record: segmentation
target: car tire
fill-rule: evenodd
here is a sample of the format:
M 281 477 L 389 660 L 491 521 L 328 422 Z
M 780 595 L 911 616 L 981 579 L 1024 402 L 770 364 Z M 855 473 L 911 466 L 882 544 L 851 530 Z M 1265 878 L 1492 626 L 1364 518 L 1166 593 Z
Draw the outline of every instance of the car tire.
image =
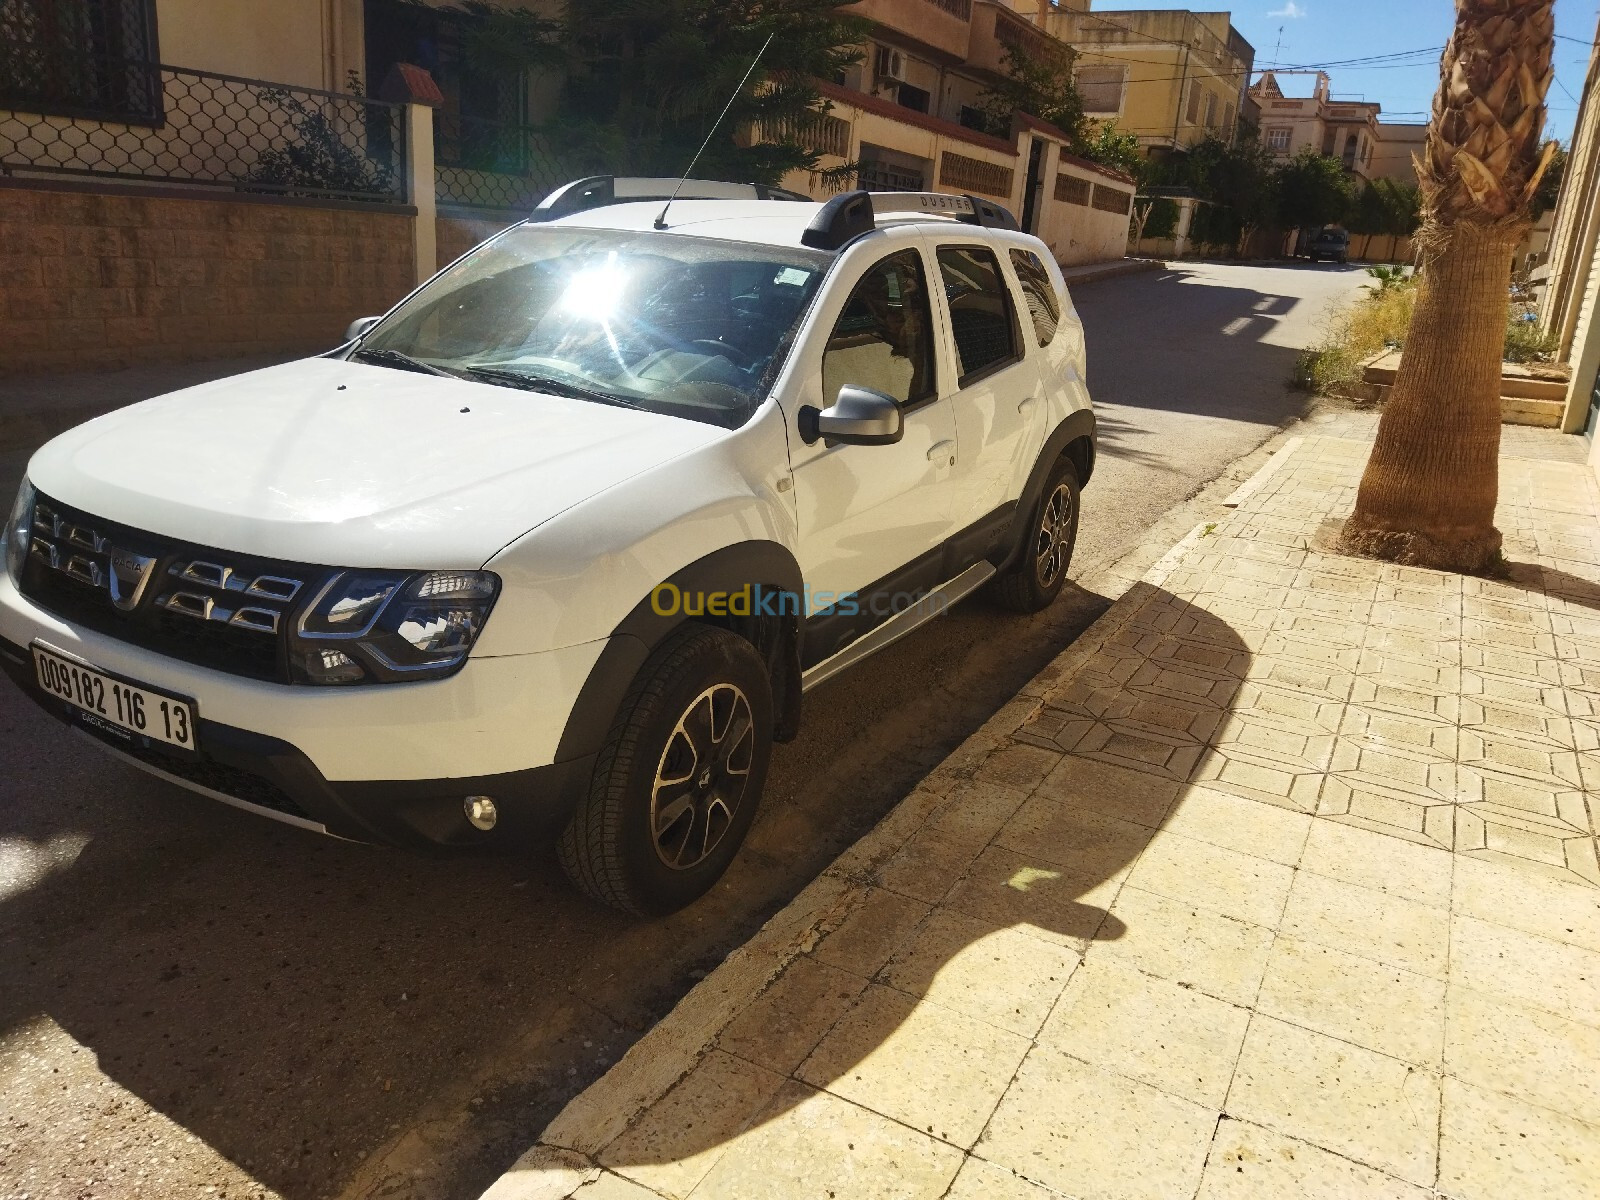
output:
M 1027 614 L 1040 611 L 1052 604 L 1064 586 L 1075 543 L 1079 520 L 1081 490 L 1075 469 L 1070 459 L 1063 455 L 1052 467 L 1038 501 L 1029 516 L 1028 534 L 1017 560 L 991 583 L 991 593 L 1001 606 L 1014 612 Z
M 754 818 L 770 759 L 774 706 L 764 660 L 744 638 L 709 626 L 688 626 L 669 637 L 644 664 L 620 707 L 599 753 L 588 791 L 558 840 L 560 866 L 578 889 L 599 903 L 638 916 L 663 915 L 688 905 L 715 885 L 739 849 Z

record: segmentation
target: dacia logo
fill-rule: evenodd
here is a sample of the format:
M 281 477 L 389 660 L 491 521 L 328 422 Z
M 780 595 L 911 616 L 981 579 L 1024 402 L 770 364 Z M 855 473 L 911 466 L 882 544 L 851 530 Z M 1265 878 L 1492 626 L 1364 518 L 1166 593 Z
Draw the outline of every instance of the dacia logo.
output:
M 155 558 L 112 547 L 109 551 L 109 590 L 114 606 L 121 611 L 133 611 L 137 606 L 147 585 L 155 564 Z

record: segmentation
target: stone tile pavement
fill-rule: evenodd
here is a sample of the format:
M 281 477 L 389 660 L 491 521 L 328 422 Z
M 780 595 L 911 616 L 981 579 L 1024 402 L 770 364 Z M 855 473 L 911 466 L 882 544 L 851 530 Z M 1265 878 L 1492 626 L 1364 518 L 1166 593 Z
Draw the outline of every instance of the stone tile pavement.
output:
M 1094 1197 L 1578 1198 L 1600 1194 L 1600 489 L 1580 463 L 1514 455 L 1552 442 L 1507 440 L 1500 516 L 1513 576 L 1493 582 L 1338 557 L 1318 547 L 1352 504 L 1372 422 L 1354 413 L 1291 442 L 1240 496 L 1233 514 L 1195 530 L 1051 667 L 558 1117 L 490 1198 L 949 1197 L 953 1200 Z

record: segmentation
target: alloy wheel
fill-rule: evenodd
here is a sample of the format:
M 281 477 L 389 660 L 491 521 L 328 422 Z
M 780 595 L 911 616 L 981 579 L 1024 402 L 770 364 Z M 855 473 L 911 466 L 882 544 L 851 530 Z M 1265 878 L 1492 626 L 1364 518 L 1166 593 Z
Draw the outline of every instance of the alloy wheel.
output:
M 1043 507 L 1036 543 L 1036 572 L 1040 587 L 1047 589 L 1053 587 L 1066 567 L 1070 552 L 1075 514 L 1073 493 L 1067 483 L 1059 483 Z
M 718 683 L 704 690 L 688 705 L 668 739 L 655 774 L 651 805 L 651 830 L 656 853 L 667 868 L 686 871 L 707 859 L 726 834 L 746 796 L 756 740 L 751 706 L 744 692 L 734 684 Z

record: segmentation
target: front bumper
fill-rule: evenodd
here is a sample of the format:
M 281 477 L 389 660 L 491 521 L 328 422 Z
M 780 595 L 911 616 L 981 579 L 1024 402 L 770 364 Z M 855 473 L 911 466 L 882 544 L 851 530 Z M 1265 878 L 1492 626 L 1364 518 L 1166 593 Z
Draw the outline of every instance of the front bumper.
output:
M 542 836 L 565 820 L 588 782 L 594 755 L 555 760 L 572 707 L 605 643 L 596 642 L 541 654 L 471 660 L 463 670 L 444 680 L 346 688 L 279 685 L 246 679 L 181 662 L 66 623 L 32 605 L 0 574 L 0 666 L 40 705 L 128 761 L 199 792 L 291 823 L 358 840 L 417 845 L 512 845 Z M 36 685 L 28 644 L 34 640 L 110 672 L 197 700 L 199 755 L 90 727 Z M 466 821 L 461 802 L 466 795 L 493 796 L 501 817 L 492 831 L 479 831 Z

